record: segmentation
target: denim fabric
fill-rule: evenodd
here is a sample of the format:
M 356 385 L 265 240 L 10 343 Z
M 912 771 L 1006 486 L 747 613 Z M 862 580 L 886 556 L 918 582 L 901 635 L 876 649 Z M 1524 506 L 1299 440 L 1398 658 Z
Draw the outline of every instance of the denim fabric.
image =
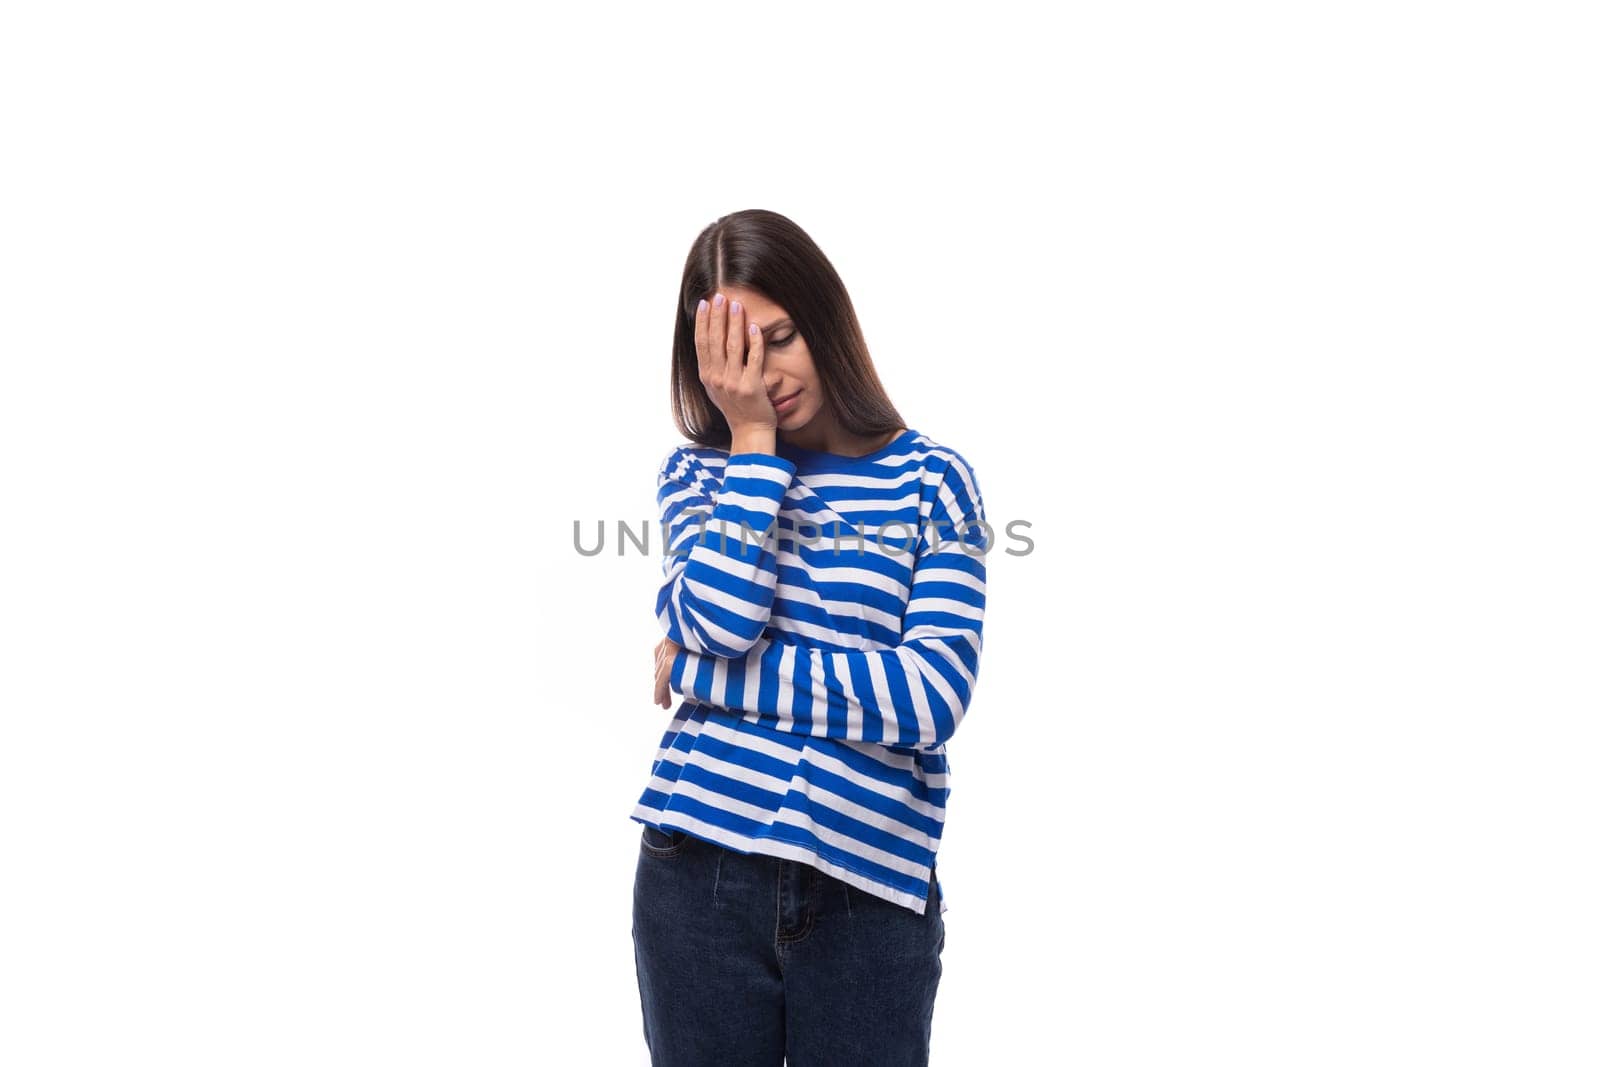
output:
M 807 863 L 736 851 L 681 831 L 643 825 L 633 896 L 633 936 L 645 1036 L 654 1067 L 893 1067 L 927 1065 L 935 997 L 942 971 L 944 924 L 938 905 L 936 860 L 923 915 L 844 883 Z

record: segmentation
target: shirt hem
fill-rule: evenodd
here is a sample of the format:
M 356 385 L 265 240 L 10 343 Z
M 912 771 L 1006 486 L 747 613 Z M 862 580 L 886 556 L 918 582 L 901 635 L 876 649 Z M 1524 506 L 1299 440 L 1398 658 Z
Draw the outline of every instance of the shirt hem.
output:
M 889 901 L 920 915 L 926 915 L 928 902 L 925 894 L 920 896 L 887 886 L 846 866 L 827 859 L 806 847 L 768 838 L 750 838 L 710 824 L 681 812 L 673 812 L 669 819 L 662 819 L 663 811 L 639 803 L 629 818 L 665 830 L 678 830 L 700 839 L 746 854 L 763 855 L 806 863 L 862 891 Z M 936 888 L 941 915 L 948 910 L 941 888 Z

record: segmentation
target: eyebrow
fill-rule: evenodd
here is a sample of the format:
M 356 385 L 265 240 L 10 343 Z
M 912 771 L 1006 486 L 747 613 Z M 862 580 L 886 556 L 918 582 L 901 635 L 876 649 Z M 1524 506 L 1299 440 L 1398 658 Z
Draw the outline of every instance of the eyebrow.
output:
M 763 333 L 772 331 L 785 324 L 790 324 L 791 320 L 786 317 L 761 328 Z

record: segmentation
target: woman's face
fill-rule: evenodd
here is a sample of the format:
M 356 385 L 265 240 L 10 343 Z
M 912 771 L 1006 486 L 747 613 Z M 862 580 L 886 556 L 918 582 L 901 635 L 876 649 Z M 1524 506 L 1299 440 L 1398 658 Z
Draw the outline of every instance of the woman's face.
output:
M 765 346 L 764 380 L 768 396 L 777 410 L 779 431 L 792 431 L 806 425 L 825 410 L 825 398 L 806 343 L 783 309 L 754 290 L 738 286 L 726 286 L 719 290 L 729 301 L 736 300 L 743 306 L 746 323 L 754 323 L 760 327 Z M 791 397 L 795 399 L 780 406 L 781 402 Z

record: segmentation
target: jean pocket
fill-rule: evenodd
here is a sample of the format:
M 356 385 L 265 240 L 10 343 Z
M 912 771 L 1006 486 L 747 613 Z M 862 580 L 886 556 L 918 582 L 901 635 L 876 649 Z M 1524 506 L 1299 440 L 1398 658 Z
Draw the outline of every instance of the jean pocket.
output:
M 660 857 L 668 857 L 677 855 L 684 849 L 690 837 L 685 831 L 674 829 L 662 829 L 650 824 L 644 824 L 641 833 L 641 848 L 648 854 Z

